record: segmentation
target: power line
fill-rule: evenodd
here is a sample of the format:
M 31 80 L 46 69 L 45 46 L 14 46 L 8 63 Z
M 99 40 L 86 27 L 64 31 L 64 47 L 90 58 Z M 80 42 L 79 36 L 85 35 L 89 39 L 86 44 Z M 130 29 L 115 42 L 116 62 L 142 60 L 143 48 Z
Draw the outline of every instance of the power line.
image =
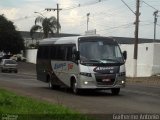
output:
M 129 28 L 134 27 L 133 25 L 128 25 L 126 24 L 126 26 L 119 27 L 119 26 L 115 27 L 114 29 L 110 27 L 110 28 L 104 30 L 101 30 L 101 31 L 97 30 L 97 32 L 103 32 L 102 34 L 106 35 L 106 34 L 112 33 L 112 31 L 117 29 L 129 29 Z M 141 27 L 145 26 L 152 25 L 153 23 L 148 23 L 148 24 L 140 24 Z M 79 33 L 79 34 L 84 34 L 84 33 Z M 80 27 L 82 27 L 81 25 Z M 85 28 L 85 26 L 83 26 Z M 106 31 L 104 32 L 104 31 Z M 105 34 L 105 33 L 107 33 Z M 160 26 L 160 25 L 159 25 Z M 110 28 L 111 28 L 111 29 Z M 109 32 L 110 31 L 110 32 Z
M 113 16 L 113 13 L 115 15 L 119 15 L 119 13 L 114 13 L 117 12 L 121 9 L 125 9 L 124 7 L 122 8 L 122 4 L 119 8 L 118 6 L 118 9 L 112 10 L 114 9 L 109 9 L 104 12 L 105 11 L 101 12 L 93 13 L 93 15 L 100 16 L 100 15 L 104 15 L 108 14 L 108 16 Z M 111 11 L 113 12 L 110 12 Z
M 123 8 L 125 7 L 122 8 L 122 5 L 118 7 L 119 8 L 113 11 L 113 9 L 110 9 L 106 10 L 106 12 L 103 11 L 103 12 L 92 13 L 92 14 L 91 18 L 99 16 L 98 17 L 100 16 L 101 17 L 100 15 L 103 15 L 103 18 L 107 16 L 109 17 L 115 15 L 117 15 L 114 17 L 118 17 L 116 16 L 120 14 L 118 13 L 114 13 L 119 11 L 119 9 L 125 9 Z M 105 20 L 101 18 L 99 19 L 96 18 L 96 21 L 95 21 L 97 25 L 97 21 L 103 21 Z M 91 22 L 93 22 L 92 20 Z M 113 12 L 110 12 L 111 11 Z
M 149 4 L 144 1 L 142 2 L 144 3 L 148 6 L 155 10 L 153 14 L 154 16 L 154 42 L 156 38 L 156 28 L 157 24 L 158 14 L 159 10 L 154 7 L 153 6 Z
M 98 0 L 95 2 L 84 4 L 79 4 L 76 6 L 65 8 L 63 8 L 63 11 L 70 10 L 77 8 L 88 6 L 92 5 L 105 1 L 110 1 L 108 0 Z
M 112 31 L 111 31 L 109 31 L 109 30 L 101 34 L 107 35 L 111 33 L 115 33 L 114 34 L 116 33 L 114 32 L 113 31 L 114 30 L 117 30 L 119 28 L 115 29 L 112 29 Z M 126 29 L 124 30 L 129 29 L 135 26 L 127 26 L 120 29 Z
M 26 19 L 33 18 L 37 16 L 26 16 L 22 18 L 19 18 L 13 21 L 27 20 Z M 92 4 L 95 4 L 100 2 L 102 2 L 102 0 L 99 0 L 99 1 L 93 3 Z M 86 5 L 91 5 L 91 3 L 90 4 L 86 4 Z M 103 0 L 103 1 L 106 1 L 106 0 Z M 43 12 L 43 11 L 40 11 L 40 12 Z M 98 15 L 100 14 L 98 13 Z M 108 1 L 108 0 L 107 0 Z M 112 12 L 113 13 L 113 12 Z M 110 16 L 111 16 L 111 15 Z
M 101 31 L 114 29 L 124 27 L 129 25 L 133 25 L 133 23 L 127 23 L 129 24 L 124 24 L 119 26 L 113 27 L 111 27 L 106 29 L 96 30 L 100 32 Z
M 135 13 L 129 6 L 129 5 L 122 0 L 121 0 L 128 8 L 134 15 Z
M 144 1 L 142 2 L 144 3 L 155 10 L 159 10 L 157 9 Z
M 109 29 L 106 31 L 107 30 L 103 30 L 107 32 L 102 33 L 105 35 L 106 35 L 113 32 L 113 30 L 120 29 L 118 28 L 123 29 L 128 29 L 135 26 L 132 25 L 127 25 L 129 26 L 119 27 L 118 27 L 114 29 Z M 151 25 L 154 23 L 151 23 L 147 24 L 143 24 L 139 26 L 143 26 L 141 27 Z M 103 32 L 103 31 L 99 31 L 102 32 Z M 99 32 L 98 30 L 97 32 Z M 108 32 L 109 31 L 111 32 Z M 105 33 L 106 33 L 107 34 L 105 34 Z

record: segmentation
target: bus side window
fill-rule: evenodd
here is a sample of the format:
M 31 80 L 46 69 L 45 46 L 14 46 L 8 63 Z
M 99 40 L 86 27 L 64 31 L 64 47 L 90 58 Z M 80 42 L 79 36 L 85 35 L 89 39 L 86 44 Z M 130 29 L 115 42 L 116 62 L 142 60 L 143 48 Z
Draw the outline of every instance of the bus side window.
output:
M 41 45 L 38 49 L 37 56 L 37 58 L 41 58 Z
M 76 57 L 75 52 L 77 51 L 76 46 L 72 46 L 72 61 L 76 61 Z
M 74 46 L 67 46 L 67 56 L 66 57 L 67 61 L 72 61 L 72 47 Z
M 50 56 L 53 61 L 56 57 L 56 46 L 51 46 L 50 49 Z
M 56 53 L 57 51 L 56 58 L 58 60 L 65 60 L 65 53 L 66 51 L 64 46 L 58 46 L 57 50 Z
M 43 54 L 44 50 L 44 46 L 40 46 L 38 50 L 37 57 L 38 58 L 43 58 L 44 57 Z
M 47 46 L 44 46 L 44 52 L 43 53 L 44 59 L 49 59 L 50 57 L 50 49 L 49 48 L 51 47 Z

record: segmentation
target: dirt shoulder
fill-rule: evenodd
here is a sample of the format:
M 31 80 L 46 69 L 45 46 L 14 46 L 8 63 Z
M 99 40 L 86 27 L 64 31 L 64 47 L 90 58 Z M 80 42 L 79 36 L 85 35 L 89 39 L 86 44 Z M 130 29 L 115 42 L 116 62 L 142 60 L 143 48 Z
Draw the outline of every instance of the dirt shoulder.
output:
M 128 85 L 129 84 L 136 85 L 140 85 L 153 86 L 154 87 L 155 86 L 160 87 L 160 76 L 152 76 L 150 77 L 143 77 L 129 78 L 126 79 Z

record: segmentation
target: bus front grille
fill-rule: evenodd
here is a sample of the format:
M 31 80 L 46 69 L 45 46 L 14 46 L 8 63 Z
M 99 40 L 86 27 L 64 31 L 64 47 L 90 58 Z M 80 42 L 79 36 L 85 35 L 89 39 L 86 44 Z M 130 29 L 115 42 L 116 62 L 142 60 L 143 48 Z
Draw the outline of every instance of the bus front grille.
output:
M 105 74 L 101 75 L 103 74 L 99 75 L 101 74 L 97 74 L 95 75 L 96 79 L 97 85 L 103 85 L 101 86 L 105 85 L 105 86 L 109 85 L 113 85 L 115 82 L 115 74 L 107 74 L 103 75 Z
M 97 83 L 97 85 L 113 85 L 115 81 L 115 79 L 96 79 Z

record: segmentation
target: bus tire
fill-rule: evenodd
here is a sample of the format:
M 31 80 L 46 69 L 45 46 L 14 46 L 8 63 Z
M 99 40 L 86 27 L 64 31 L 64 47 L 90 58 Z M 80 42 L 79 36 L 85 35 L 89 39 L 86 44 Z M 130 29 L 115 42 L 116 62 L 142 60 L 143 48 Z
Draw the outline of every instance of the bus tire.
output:
M 111 89 L 112 95 L 119 95 L 120 91 L 120 88 L 113 88 Z
M 14 73 L 18 73 L 18 70 L 15 70 Z
M 51 78 L 49 76 L 48 80 L 48 84 L 50 89 L 58 89 L 60 87 L 57 85 L 53 85 Z
M 50 89 L 53 89 L 53 84 L 52 84 L 50 79 L 49 78 L 48 85 Z
M 72 81 L 72 89 L 73 93 L 78 95 L 79 93 L 80 95 L 80 89 L 77 88 L 77 83 L 75 79 L 73 80 Z

